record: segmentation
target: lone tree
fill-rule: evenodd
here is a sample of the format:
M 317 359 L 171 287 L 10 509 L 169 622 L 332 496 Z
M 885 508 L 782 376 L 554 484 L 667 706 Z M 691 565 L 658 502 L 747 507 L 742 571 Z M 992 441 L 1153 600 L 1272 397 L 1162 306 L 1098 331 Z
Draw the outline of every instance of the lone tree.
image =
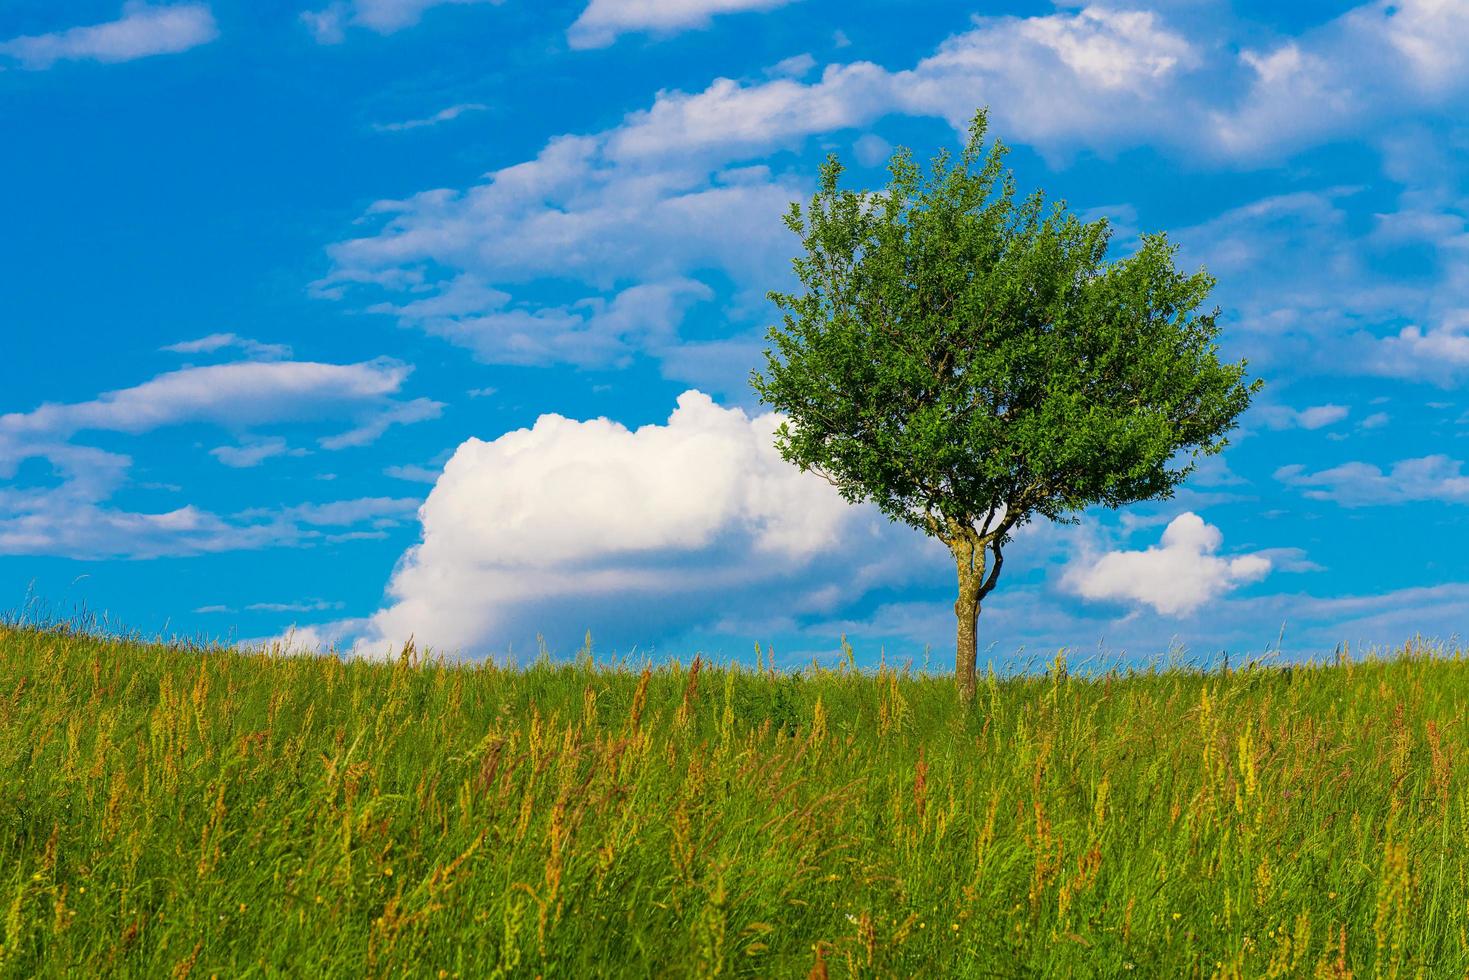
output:
M 941 151 L 924 175 L 906 149 L 894 153 L 885 192 L 840 190 L 843 165 L 832 155 L 820 169 L 820 188 L 805 210 L 793 203 L 784 223 L 801 238 L 805 254 L 793 263 L 804 292 L 769 294 L 783 313 L 783 325 L 770 329 L 766 371 L 750 379 L 762 401 L 786 415 L 775 442 L 784 459 L 826 478 L 852 503 L 871 500 L 891 519 L 904 522 L 941 540 L 953 553 L 958 572 L 956 676 L 964 700 L 974 695 L 980 603 L 995 586 L 1012 533 L 1038 515 L 1067 524 L 1081 508 L 1165 498 L 1189 475 L 1199 454 L 1216 454 L 1261 382 L 1245 382 L 1245 362 L 1221 363 L 1216 345 L 1218 309 L 1200 311 L 1215 282 L 1205 271 L 1185 275 L 1174 267 L 1175 249 L 1163 234 L 1145 235 L 1134 255 L 1105 262 L 1111 231 L 1105 219 L 1084 223 L 1059 203 L 1048 206 L 1039 191 L 1019 201 L 1001 142 L 983 147 L 988 115 L 980 111 L 958 160 Z

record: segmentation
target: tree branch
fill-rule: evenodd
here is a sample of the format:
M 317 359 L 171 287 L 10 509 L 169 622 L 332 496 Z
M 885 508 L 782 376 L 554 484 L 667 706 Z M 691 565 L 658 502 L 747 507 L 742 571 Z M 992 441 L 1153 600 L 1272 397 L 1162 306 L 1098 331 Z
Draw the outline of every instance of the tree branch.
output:
M 990 544 L 994 557 L 994 561 L 986 578 L 979 591 L 979 599 L 984 599 L 995 586 L 1003 563 L 1003 556 L 1000 544 L 1000 539 L 996 538 Z

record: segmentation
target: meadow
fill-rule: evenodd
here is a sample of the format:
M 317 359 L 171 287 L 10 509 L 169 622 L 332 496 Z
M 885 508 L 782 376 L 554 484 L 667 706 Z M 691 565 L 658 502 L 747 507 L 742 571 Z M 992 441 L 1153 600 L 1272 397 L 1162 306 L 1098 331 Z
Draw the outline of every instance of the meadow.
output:
M 585 651 L 575 662 L 458 666 L 408 652 L 393 664 L 251 652 L 0 625 L 0 976 L 439 976 L 1460 977 L 1469 969 L 1469 781 L 1464 768 L 1469 677 L 1459 651 L 1415 643 L 1389 654 L 1321 664 L 1205 671 L 1181 665 L 1077 674 L 1059 660 L 1043 674 L 983 678 L 971 708 L 960 709 L 952 679 L 909 669 L 809 668 L 798 673 L 700 663 L 601 664 Z

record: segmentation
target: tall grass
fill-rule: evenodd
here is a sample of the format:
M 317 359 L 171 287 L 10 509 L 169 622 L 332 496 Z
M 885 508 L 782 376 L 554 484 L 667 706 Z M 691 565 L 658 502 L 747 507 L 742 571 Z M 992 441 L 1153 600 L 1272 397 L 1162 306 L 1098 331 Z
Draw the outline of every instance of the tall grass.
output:
M 5 976 L 723 976 L 1463 976 L 1469 967 L 1469 791 L 1463 767 L 1469 679 L 1458 654 L 1413 645 L 1391 657 L 1336 665 L 1205 673 L 1184 669 L 988 679 L 970 711 L 960 711 L 951 679 L 846 668 L 792 674 L 672 663 L 652 671 L 542 662 L 525 669 L 449 666 L 410 657 L 391 665 L 178 648 L 49 629 L 0 628 L 0 974 Z

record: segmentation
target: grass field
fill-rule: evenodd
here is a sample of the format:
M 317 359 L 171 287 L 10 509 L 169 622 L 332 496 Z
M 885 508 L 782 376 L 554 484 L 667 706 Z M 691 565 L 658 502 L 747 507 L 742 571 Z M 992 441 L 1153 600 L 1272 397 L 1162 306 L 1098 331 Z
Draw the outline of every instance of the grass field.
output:
M 1464 770 L 1469 676 L 1457 653 L 1412 646 L 1389 659 L 1208 674 L 1186 669 L 988 680 L 968 713 L 958 709 L 952 680 L 901 671 L 809 670 L 799 675 L 670 663 L 650 669 L 542 662 L 520 669 L 245 655 L 7 626 L 0 637 L 0 976 L 597 976 L 1464 976 L 1469 967 L 1469 781 Z

